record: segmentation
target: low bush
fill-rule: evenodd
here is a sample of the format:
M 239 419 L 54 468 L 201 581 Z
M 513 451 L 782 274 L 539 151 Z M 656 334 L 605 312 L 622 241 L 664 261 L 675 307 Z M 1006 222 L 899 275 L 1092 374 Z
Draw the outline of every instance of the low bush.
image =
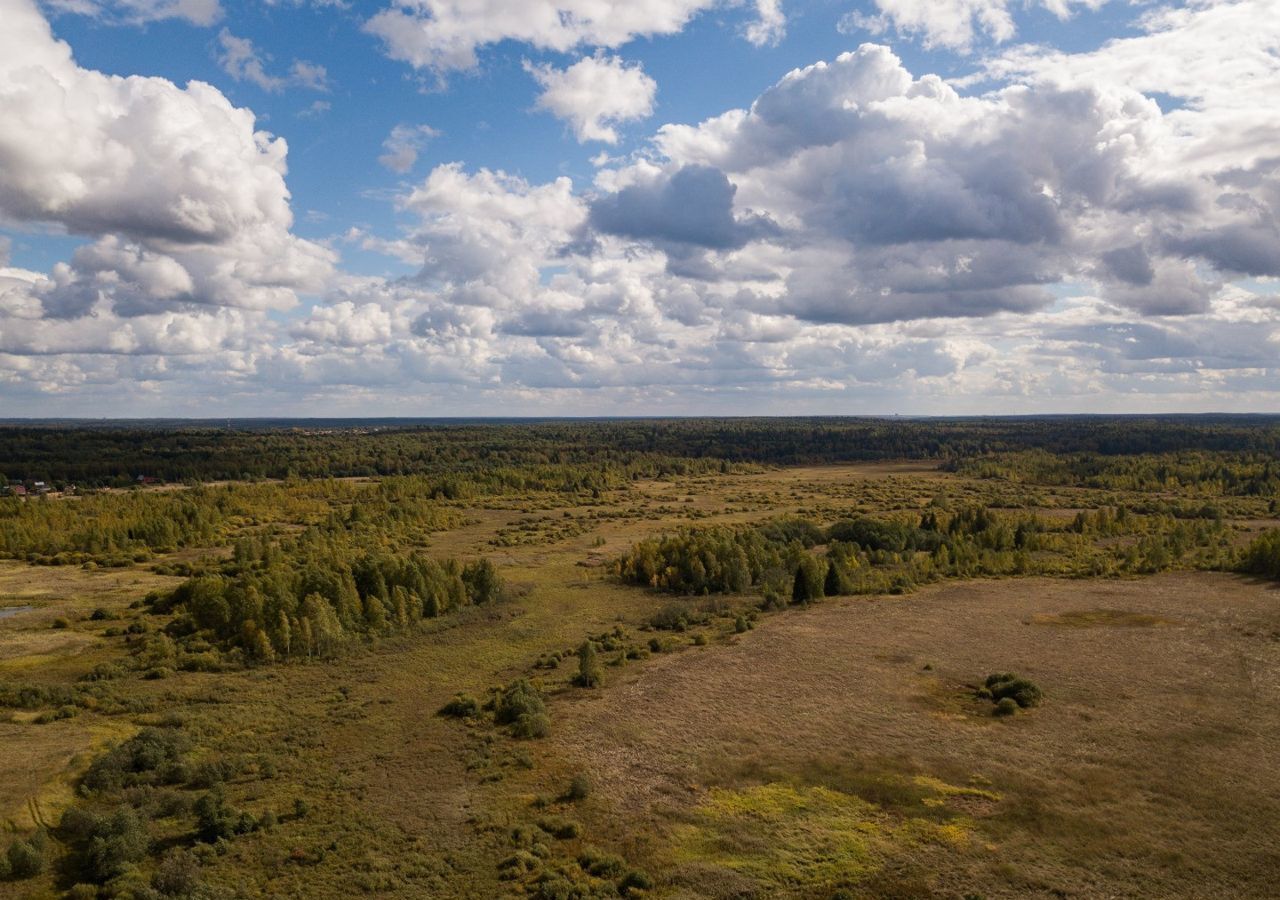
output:
M 547 737 L 550 733 L 551 724 L 549 716 L 544 713 L 536 713 L 532 714 L 522 714 L 511 726 L 510 731 L 513 737 L 524 739 L 533 739 Z
M 620 893 L 624 896 L 628 896 L 635 892 L 643 892 L 652 890 L 653 882 L 646 872 L 634 869 L 627 872 L 619 882 L 617 886 Z
M 550 732 L 550 720 L 546 713 L 545 704 L 537 688 L 526 679 L 522 678 L 509 683 L 503 690 L 497 699 L 494 712 L 496 724 L 510 725 L 512 735 L 519 738 L 543 737 Z
M 479 716 L 481 711 L 481 703 L 476 699 L 468 695 L 459 693 L 439 709 L 438 714 L 446 717 L 465 718 L 474 718 Z
M 581 836 L 581 826 L 575 821 L 557 816 L 545 816 L 537 821 L 538 827 L 555 838 L 562 840 L 567 840 Z
M 1027 708 L 1039 705 L 1043 698 L 1043 694 L 1040 688 L 1029 680 L 1018 676 L 1013 673 L 998 673 L 988 676 L 984 685 L 996 702 L 1006 699 L 1011 699 L 1021 708 Z
M 585 848 L 578 857 L 579 866 L 590 875 L 604 879 L 611 879 L 621 877 L 625 869 L 625 861 L 620 857 L 591 848 Z
M 649 624 L 652 628 L 661 630 L 684 631 L 694 618 L 692 608 L 688 603 L 671 603 L 666 605 L 650 618 Z
M 573 802 L 579 802 L 586 799 L 591 794 L 591 784 L 588 778 L 582 774 L 578 774 L 573 777 L 567 790 L 564 795 L 564 799 Z
M 163 858 L 152 878 L 152 888 L 161 895 L 167 897 L 191 897 L 200 887 L 200 864 L 192 853 L 179 849 L 175 849 Z
M 1014 699 L 1009 697 L 1005 697 L 996 702 L 993 708 L 993 715 L 1002 717 L 1012 715 L 1019 711 L 1020 707 Z
M 43 833 L 38 833 L 30 839 L 14 841 L 8 848 L 5 855 L 8 872 L 8 877 L 19 879 L 29 878 L 39 874 L 44 870 L 46 865 L 45 852 L 45 842 Z

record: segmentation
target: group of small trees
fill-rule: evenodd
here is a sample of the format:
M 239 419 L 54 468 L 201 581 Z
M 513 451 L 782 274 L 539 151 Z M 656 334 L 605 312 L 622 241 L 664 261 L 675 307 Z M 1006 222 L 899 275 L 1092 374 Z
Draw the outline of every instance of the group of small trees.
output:
M 438 617 L 465 605 L 493 603 L 501 596 L 502 581 L 492 562 L 484 558 L 464 565 L 453 559 L 435 560 L 420 553 L 399 556 L 384 552 L 356 552 L 350 543 L 331 533 L 315 530 L 284 546 L 268 542 L 239 544 L 226 574 L 192 577 L 166 598 L 156 598 L 159 607 L 178 607 L 185 613 L 170 629 L 177 634 L 201 633 L 228 647 L 239 647 L 252 661 L 269 662 L 283 658 L 309 659 L 331 657 L 352 637 L 373 636 L 407 628 L 424 619 Z

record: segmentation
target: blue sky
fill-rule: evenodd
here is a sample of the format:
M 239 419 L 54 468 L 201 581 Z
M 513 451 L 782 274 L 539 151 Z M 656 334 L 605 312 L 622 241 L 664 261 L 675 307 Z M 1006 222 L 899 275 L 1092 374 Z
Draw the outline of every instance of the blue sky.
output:
M 0 399 L 9 415 L 882 413 L 1273 409 L 1277 395 L 1276 280 L 1280 267 L 1277 93 L 1280 7 L 1275 0 L 1134 4 L 1101 0 L 873 0 L 642 0 L 593 6 L 574 0 L 341 2 L 193 0 L 0 0 L 0 60 L 0 222 Z

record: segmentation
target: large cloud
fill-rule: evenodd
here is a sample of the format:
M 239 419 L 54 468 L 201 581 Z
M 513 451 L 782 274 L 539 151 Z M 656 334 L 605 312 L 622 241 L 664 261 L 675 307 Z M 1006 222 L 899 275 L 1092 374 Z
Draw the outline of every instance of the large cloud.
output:
M 296 303 L 296 291 L 319 289 L 332 268 L 333 253 L 293 235 L 283 140 L 256 130 L 252 112 L 232 106 L 214 87 L 195 81 L 183 89 L 164 79 L 108 76 L 78 66 L 30 0 L 3 0 L 5 26 L 0 31 L 0 188 L 0 216 L 17 225 L 51 226 L 96 239 L 32 288 L 53 316 L 83 315 L 105 297 L 123 314 L 205 306 L 230 306 L 254 309 L 287 308 Z

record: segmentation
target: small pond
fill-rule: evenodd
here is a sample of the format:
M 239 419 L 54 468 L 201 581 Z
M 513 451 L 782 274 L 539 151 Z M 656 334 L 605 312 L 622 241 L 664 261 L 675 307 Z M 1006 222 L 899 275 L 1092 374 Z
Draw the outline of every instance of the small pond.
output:
M 10 618 L 24 612 L 31 611 L 34 607 L 27 605 L 25 606 L 0 607 L 0 619 Z

